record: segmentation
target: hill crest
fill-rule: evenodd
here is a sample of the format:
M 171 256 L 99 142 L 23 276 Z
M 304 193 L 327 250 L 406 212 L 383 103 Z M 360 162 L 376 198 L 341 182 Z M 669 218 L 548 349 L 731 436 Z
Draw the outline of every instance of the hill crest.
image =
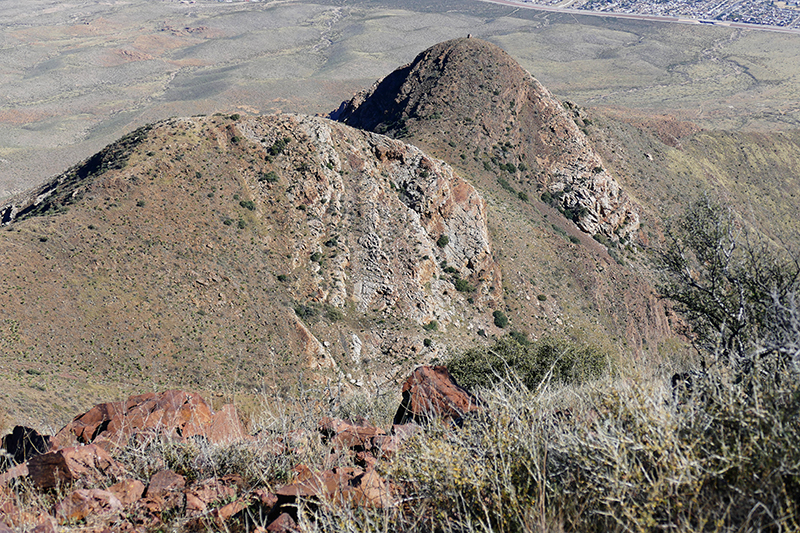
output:
M 413 62 L 398 69 L 340 106 L 330 117 L 352 126 L 401 138 L 408 137 L 433 143 L 446 141 L 450 148 L 462 151 L 464 158 L 481 160 L 487 170 L 498 170 L 512 183 L 537 190 L 558 207 L 584 231 L 592 235 L 600 233 L 612 241 L 631 241 L 639 227 L 639 215 L 636 206 L 605 167 L 602 160 L 563 105 L 540 83 L 498 46 L 479 39 L 461 38 L 438 44 L 419 54 Z

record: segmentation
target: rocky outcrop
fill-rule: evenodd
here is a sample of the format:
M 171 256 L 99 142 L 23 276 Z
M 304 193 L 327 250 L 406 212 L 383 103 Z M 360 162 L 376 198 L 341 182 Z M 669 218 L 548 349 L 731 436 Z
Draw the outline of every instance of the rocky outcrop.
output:
M 297 266 L 308 264 L 315 282 L 309 296 L 314 301 L 341 308 L 353 300 L 359 312 L 378 312 L 424 324 L 434 319 L 446 324 L 452 320 L 450 305 L 457 292 L 452 281 L 444 281 L 446 267 L 476 288 L 471 295 L 475 304 L 494 306 L 501 296 L 500 270 L 493 259 L 487 227 L 485 203 L 476 190 L 444 163 L 431 158 L 415 147 L 376 134 L 359 131 L 322 118 L 293 115 L 283 115 L 244 120 L 237 126 L 242 133 L 269 153 L 276 171 L 272 182 L 266 181 L 253 193 L 267 204 L 274 202 L 276 190 L 284 191 L 290 207 L 294 209 L 295 223 L 307 229 L 292 242 L 292 263 Z
M 444 366 L 423 366 L 416 369 L 405 382 L 402 389 L 403 398 L 394 418 L 394 425 L 401 425 L 411 422 L 427 422 L 433 419 L 442 419 L 456 425 L 462 425 L 464 415 L 482 410 L 478 399 L 457 384 L 455 380 Z
M 171 390 L 159 394 L 149 393 L 131 397 L 124 402 L 103 403 L 78 416 L 58 432 L 53 439 L 56 446 L 64 446 L 74 442 L 83 444 L 94 443 L 111 449 L 125 444 L 136 434 L 146 434 L 150 436 L 165 435 L 175 440 L 182 440 L 196 435 L 218 444 L 242 439 L 247 433 L 239 418 L 235 406 L 227 405 L 215 413 L 199 394 Z
M 181 391 L 135 396 L 123 402 L 101 404 L 74 419 L 63 431 L 85 442 L 115 443 L 111 453 L 96 444 L 75 445 L 35 456 L 0 477 L 0 510 L 20 527 L 34 519 L 52 528 L 54 522 L 64 525 L 82 522 L 93 530 L 134 531 L 163 529 L 165 517 L 180 517 L 187 530 L 232 530 L 293 531 L 299 521 L 298 509 L 324 504 L 345 507 L 389 508 L 398 506 L 402 488 L 383 476 L 378 463 L 394 456 L 406 443 L 425 430 L 414 422 L 429 422 L 436 418 L 447 421 L 453 431 L 465 415 L 480 409 L 476 399 L 457 385 L 444 367 L 420 367 L 411 374 L 403 388 L 403 402 L 390 433 L 370 424 L 323 416 L 315 431 L 296 430 L 273 438 L 247 436 L 239 426 L 217 427 L 216 437 L 205 443 L 210 433 L 191 433 L 201 426 L 213 425 L 214 416 L 201 396 Z M 302 463 L 293 465 L 284 484 L 267 488 L 261 482 L 244 479 L 244 473 L 216 474 L 216 468 L 232 457 L 248 461 L 260 456 L 270 463 L 289 457 L 307 456 L 313 440 L 315 453 L 322 453 L 314 468 Z M 37 518 L 4 497 L 5 484 L 26 475 L 39 491 L 58 489 L 54 506 Z M 165 466 L 151 469 L 144 483 L 131 472 L 140 468 L 152 448 L 164 445 L 183 474 Z M 201 458 L 180 457 L 200 445 L 216 449 L 219 462 L 207 471 L 197 467 Z M 144 430 L 158 430 L 159 442 L 120 439 Z M 189 433 L 207 437 L 187 442 Z M 113 429 L 131 424 L 130 432 Z M 234 416 L 232 409 L 224 408 L 218 411 Z
M 124 477 L 125 469 L 121 464 L 112 458 L 108 452 L 96 445 L 88 445 L 65 448 L 34 457 L 27 462 L 28 474 L 34 485 L 41 490 L 46 490 L 69 484 L 79 480 L 91 483 L 98 483 L 108 478 L 116 479 Z
M 400 68 L 342 105 L 330 117 L 355 127 L 425 142 L 447 151 L 481 157 L 487 167 L 522 184 L 537 184 L 549 193 L 554 202 L 586 232 L 592 234 L 601 233 L 613 240 L 628 240 L 638 227 L 639 219 L 636 207 L 607 169 L 571 115 L 571 104 L 562 104 L 543 86 L 500 48 L 478 38 L 452 40 L 438 44 L 418 55 L 413 62 Z

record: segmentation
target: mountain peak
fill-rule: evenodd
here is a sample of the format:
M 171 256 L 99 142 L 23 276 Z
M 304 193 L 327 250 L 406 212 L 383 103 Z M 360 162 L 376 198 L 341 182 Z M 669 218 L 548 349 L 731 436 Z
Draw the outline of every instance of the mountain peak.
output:
M 446 153 L 455 149 L 462 154 L 484 159 L 484 167 L 514 181 L 522 188 L 533 188 L 539 193 L 544 193 L 584 231 L 593 235 L 601 232 L 613 241 L 630 239 L 638 228 L 639 218 L 635 206 L 607 170 L 600 157 L 572 117 L 571 104 L 562 104 L 540 83 L 498 46 L 480 39 L 462 38 L 440 43 L 419 54 L 411 63 L 398 69 L 342 105 L 330 117 L 355 127 L 435 145 Z

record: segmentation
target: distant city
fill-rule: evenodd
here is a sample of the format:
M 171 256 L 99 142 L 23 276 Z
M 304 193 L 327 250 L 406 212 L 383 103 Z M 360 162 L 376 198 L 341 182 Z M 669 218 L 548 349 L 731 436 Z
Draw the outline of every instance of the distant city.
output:
M 754 0 L 582 0 L 522 0 L 527 4 L 547 6 L 563 9 L 610 13 L 619 13 L 644 16 L 686 18 L 709 24 L 750 24 L 765 25 L 786 28 L 800 28 L 800 0 L 786 1 Z

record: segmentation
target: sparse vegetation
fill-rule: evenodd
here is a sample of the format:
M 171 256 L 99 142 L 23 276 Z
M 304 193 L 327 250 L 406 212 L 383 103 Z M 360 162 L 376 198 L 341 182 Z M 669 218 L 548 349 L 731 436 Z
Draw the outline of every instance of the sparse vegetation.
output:
M 438 247 L 442 248 L 446 247 L 449 243 L 450 239 L 449 240 L 449 236 L 443 234 L 437 239 L 436 244 Z
M 461 278 L 456 278 L 454 281 L 454 285 L 457 291 L 462 292 L 473 292 L 476 290 L 475 286 L 465 279 Z
M 500 328 L 505 328 L 509 324 L 509 320 L 503 311 L 499 310 L 495 310 L 493 313 L 493 321 L 495 325 Z

